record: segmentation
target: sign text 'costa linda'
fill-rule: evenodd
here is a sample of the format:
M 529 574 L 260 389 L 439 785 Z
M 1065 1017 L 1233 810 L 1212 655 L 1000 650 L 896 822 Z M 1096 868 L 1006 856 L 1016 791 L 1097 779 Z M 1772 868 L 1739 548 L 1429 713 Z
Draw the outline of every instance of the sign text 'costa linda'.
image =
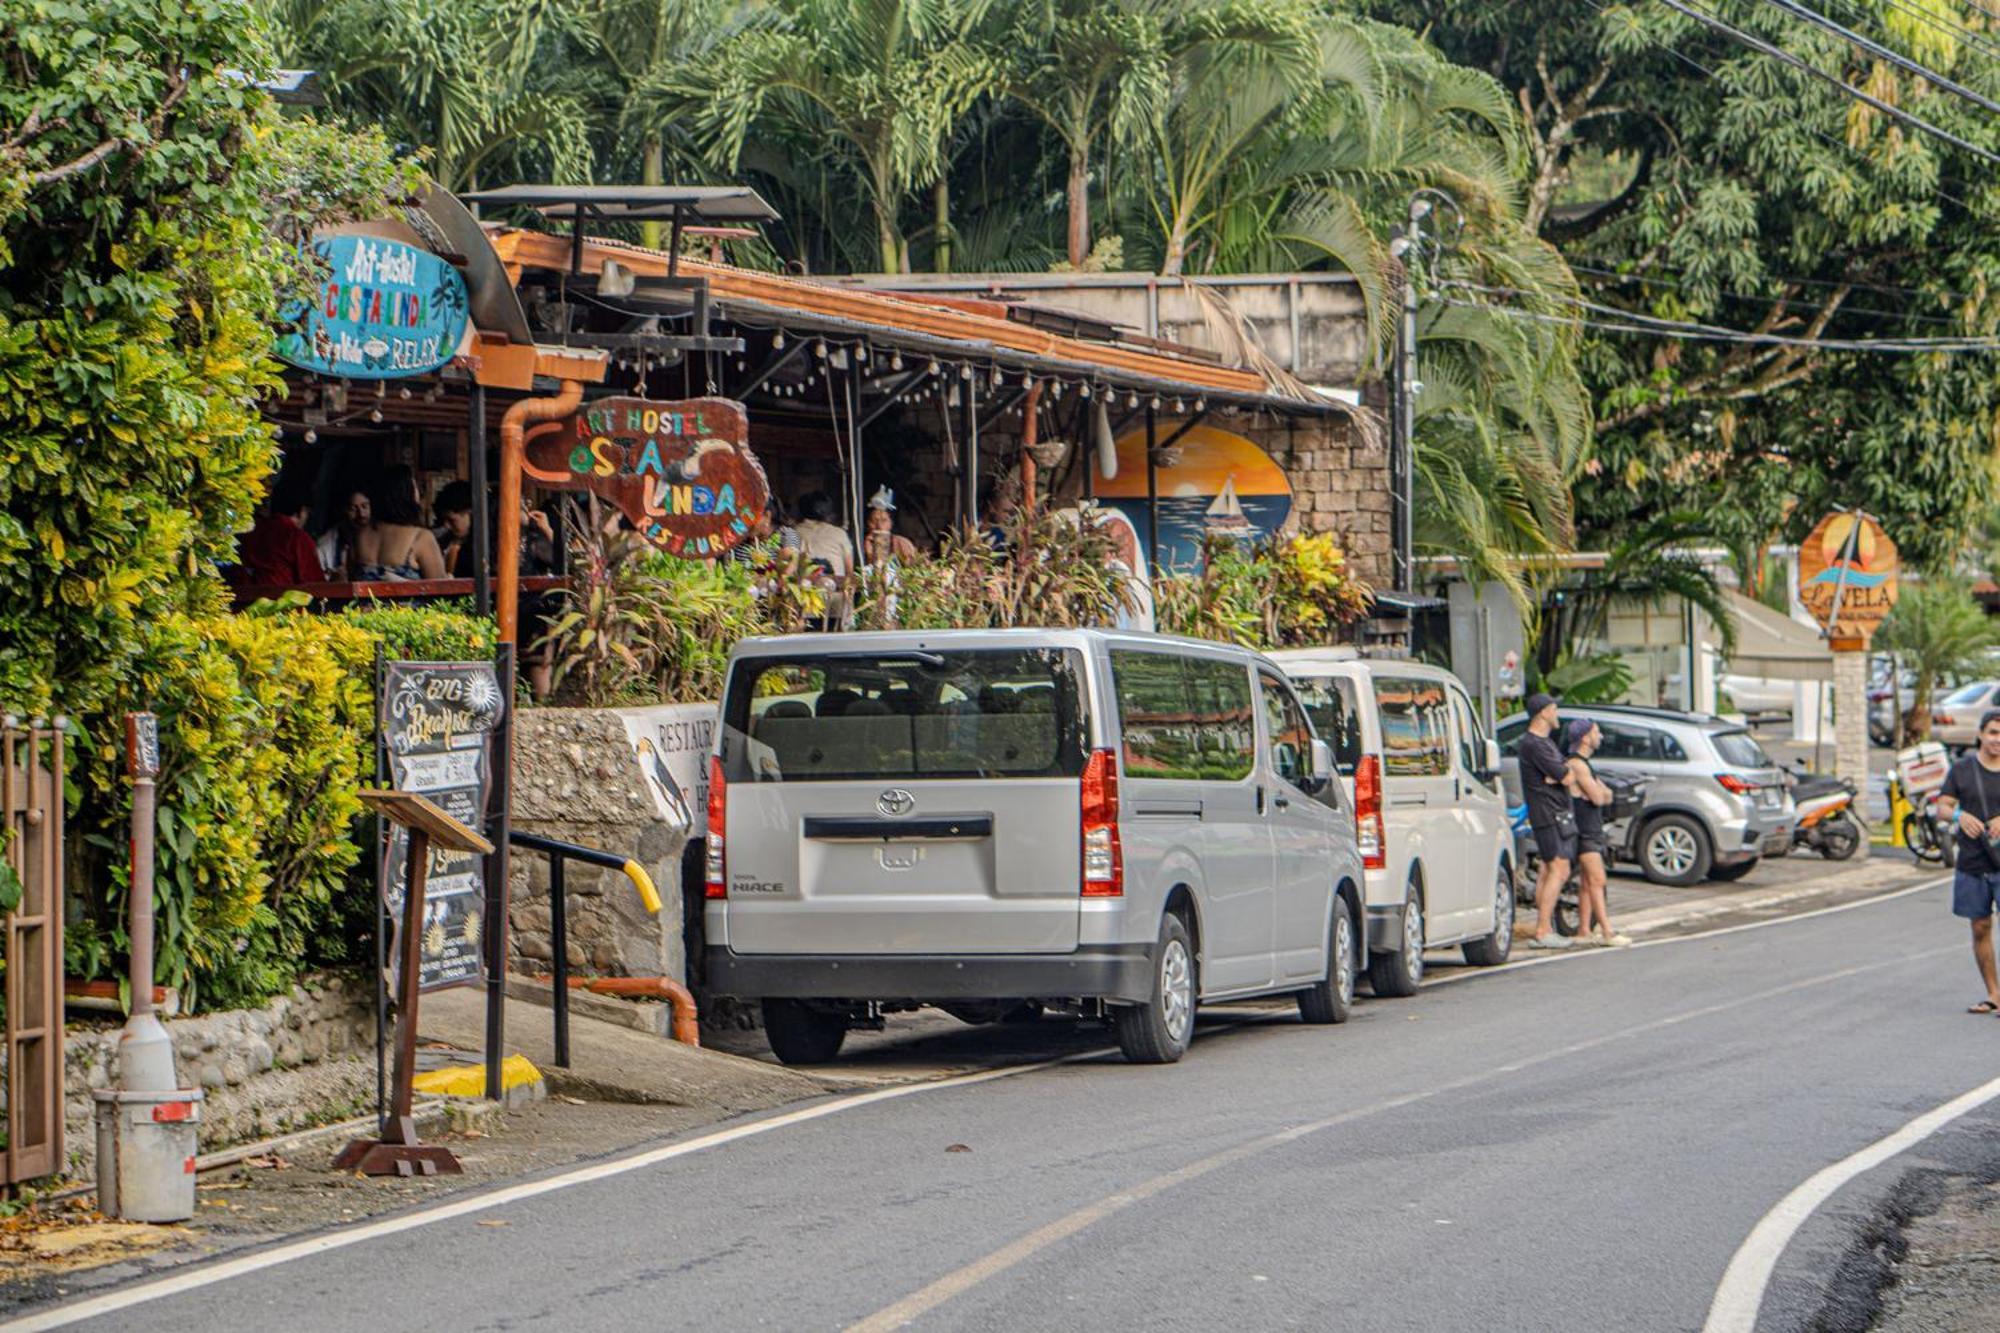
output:
M 296 303 L 285 312 L 289 327 L 274 348 L 281 359 L 308 371 L 357 378 L 402 378 L 426 373 L 445 365 L 456 354 L 468 321 L 469 296 L 462 276 L 439 256 L 395 240 L 365 235 L 344 234 L 315 240 L 312 248 L 327 268 L 312 304 Z

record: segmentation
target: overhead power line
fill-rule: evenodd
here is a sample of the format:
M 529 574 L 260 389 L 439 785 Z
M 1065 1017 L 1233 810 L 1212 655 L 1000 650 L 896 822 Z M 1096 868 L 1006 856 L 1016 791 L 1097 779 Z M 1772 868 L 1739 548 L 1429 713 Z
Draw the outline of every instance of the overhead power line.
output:
M 1699 290 L 1701 284 L 1648 273 L 1621 273 L 1571 262 L 1571 271 L 1618 285 L 1650 285 L 1685 291 Z M 1717 286 L 1716 295 L 1741 302 L 1804 310 L 1816 309 L 1821 302 L 1813 298 L 1763 295 Z M 1842 303 L 1840 315 L 1862 315 L 1893 320 L 1904 320 L 1958 327 L 1959 322 L 1948 317 L 1854 305 Z M 1861 284 L 1849 284 L 1856 292 L 1873 290 Z M 1792 283 L 1800 280 L 1773 277 L 1773 282 Z M 1832 288 L 1840 284 L 1826 283 Z
M 1885 0 L 1891 8 L 1924 25 L 1974 49 L 1996 58 L 2000 58 L 2000 45 L 1994 45 L 1995 33 L 1991 30 L 1976 30 L 1964 24 L 1947 20 L 1909 0 Z M 1858 14 L 1869 15 L 1873 12 L 1859 0 L 1842 0 L 1843 7 Z
M 1914 74 L 1949 92 L 1996 114 L 2000 114 L 2000 103 L 1822 14 L 1795 0 L 1765 0 L 1768 4 L 1833 34 L 1908 73 Z
M 1676 0 L 1659 0 L 1667 7 L 1731 38 L 1746 46 L 1831 85 L 1853 99 L 1868 105 L 1890 117 L 1999 166 L 2000 156 L 1926 120 L 1872 95 L 1786 50 L 1729 23 L 1709 12 Z

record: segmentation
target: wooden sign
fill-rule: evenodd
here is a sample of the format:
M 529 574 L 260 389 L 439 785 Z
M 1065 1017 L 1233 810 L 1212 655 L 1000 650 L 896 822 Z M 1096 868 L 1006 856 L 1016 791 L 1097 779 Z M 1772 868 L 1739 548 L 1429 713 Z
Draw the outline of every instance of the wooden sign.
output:
M 423 795 L 458 823 L 475 830 L 483 825 L 491 778 L 490 741 L 505 708 L 494 665 L 491 661 L 425 663 L 395 661 L 383 664 L 381 721 L 395 790 Z M 419 951 L 419 984 L 424 991 L 472 983 L 482 978 L 485 865 L 478 853 L 441 839 L 429 845 Z M 392 913 L 400 917 L 409 884 L 409 828 L 400 821 L 392 826 L 383 864 L 383 892 Z
M 525 472 L 543 485 L 593 492 L 617 507 L 649 541 L 673 555 L 712 560 L 746 541 L 769 504 L 769 486 L 761 465 L 747 445 L 747 415 L 742 403 L 718 397 L 669 402 L 617 396 L 590 403 L 568 422 L 529 438 Z
M 314 241 L 313 250 L 327 268 L 312 304 L 295 303 L 283 313 L 289 328 L 276 342 L 276 355 L 295 366 L 323 374 L 376 379 L 407 377 L 427 373 L 448 363 L 456 353 L 469 319 L 469 297 L 465 281 L 451 265 L 432 253 L 385 237 L 343 234 Z
M 1801 545 L 1799 553 L 1799 598 L 1830 639 L 1859 641 L 1864 647 L 1898 600 L 1899 551 L 1877 522 L 1861 513 L 1838 512 L 1823 518 Z

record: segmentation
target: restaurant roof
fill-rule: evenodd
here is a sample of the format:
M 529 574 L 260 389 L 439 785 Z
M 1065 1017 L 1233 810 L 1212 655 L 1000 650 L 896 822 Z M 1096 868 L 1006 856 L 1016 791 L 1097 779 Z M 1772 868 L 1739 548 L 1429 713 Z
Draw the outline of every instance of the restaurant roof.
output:
M 574 217 L 580 210 L 587 216 L 607 220 L 669 219 L 678 211 L 687 219 L 711 223 L 774 221 L 780 216 L 755 190 L 741 186 L 548 185 L 518 184 L 489 190 L 464 193 L 458 197 L 468 204 L 531 207 L 548 217 Z
M 706 279 L 712 305 L 727 318 L 746 325 L 864 336 L 883 345 L 935 356 L 974 355 L 1016 368 L 1090 379 L 1109 385 L 1194 396 L 1295 415 L 1354 415 L 1360 410 L 1339 400 L 1280 392 L 1257 371 L 1217 364 L 1213 355 L 1156 343 L 1146 349 L 1062 334 L 973 308 L 965 300 L 932 300 L 919 293 L 858 290 L 831 282 L 735 268 L 681 257 L 677 266 L 681 277 Z M 567 272 L 572 256 L 572 238 L 522 229 L 491 230 L 495 251 L 517 280 L 528 267 Z M 587 237 L 582 248 L 581 272 L 596 275 L 608 259 L 640 277 L 666 275 L 670 258 L 666 253 L 619 241 Z

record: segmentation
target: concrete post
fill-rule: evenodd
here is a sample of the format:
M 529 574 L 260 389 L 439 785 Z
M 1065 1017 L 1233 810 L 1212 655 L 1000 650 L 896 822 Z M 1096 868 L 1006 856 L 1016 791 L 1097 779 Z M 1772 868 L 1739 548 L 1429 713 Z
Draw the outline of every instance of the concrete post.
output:
M 1834 653 L 1833 678 L 1835 715 L 1835 772 L 1837 776 L 1853 781 L 1865 791 L 1868 773 L 1867 700 L 1866 696 L 1868 652 L 1858 645 L 1854 647 L 1836 646 Z

